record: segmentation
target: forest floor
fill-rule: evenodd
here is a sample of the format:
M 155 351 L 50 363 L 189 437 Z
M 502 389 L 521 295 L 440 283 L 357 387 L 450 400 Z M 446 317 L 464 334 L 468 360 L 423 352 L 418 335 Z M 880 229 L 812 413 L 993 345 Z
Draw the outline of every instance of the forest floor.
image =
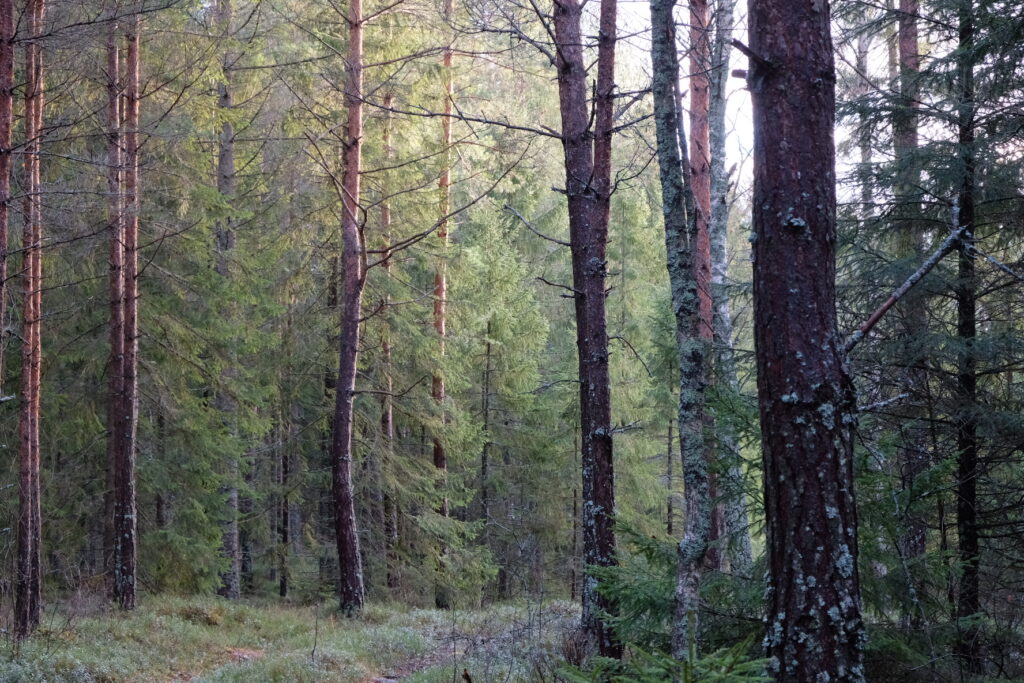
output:
M 8 638 L 0 644 L 0 682 L 168 682 L 172 681 L 260 683 L 269 682 L 437 683 L 461 680 L 465 669 L 475 683 L 550 680 L 561 662 L 562 642 L 578 621 L 578 606 L 563 600 L 538 604 L 506 604 L 471 610 L 434 610 L 372 605 L 357 619 L 340 618 L 328 605 L 288 606 L 270 603 L 230 602 L 218 599 L 151 597 L 132 613 L 92 609 L 70 602 L 49 608 L 38 633 L 18 648 Z

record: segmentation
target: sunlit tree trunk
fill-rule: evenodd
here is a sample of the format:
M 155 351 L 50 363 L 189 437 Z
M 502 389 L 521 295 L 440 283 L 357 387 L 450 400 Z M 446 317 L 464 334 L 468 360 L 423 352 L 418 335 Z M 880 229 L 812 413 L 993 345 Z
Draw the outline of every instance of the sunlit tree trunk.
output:
M 42 216 L 40 160 L 44 99 L 44 88 L 41 37 L 45 12 L 45 0 L 27 0 L 24 19 L 29 37 L 25 44 L 25 93 L 24 126 L 26 141 L 24 155 L 25 191 L 22 276 L 24 299 L 23 312 L 21 398 L 19 410 L 19 506 L 15 592 L 15 635 L 20 638 L 28 635 L 39 625 L 41 604 L 41 534 L 39 429 L 41 368 Z
M 861 615 L 851 427 L 856 415 L 852 384 L 845 371 L 843 344 L 837 329 L 835 303 L 836 202 L 834 141 L 835 81 L 829 5 L 819 0 L 753 0 L 749 3 L 750 67 L 748 82 L 754 104 L 753 282 L 758 391 L 763 444 L 768 582 L 766 603 L 768 672 L 778 681 L 863 681 L 863 653 L 866 636 Z
M 362 563 L 355 511 L 352 477 L 353 451 L 353 414 L 358 357 L 359 331 L 363 287 L 365 280 L 365 254 L 359 219 L 361 156 L 362 137 L 363 37 L 362 0 L 350 0 L 348 13 L 349 39 L 345 96 L 347 122 L 344 131 L 344 169 L 342 183 L 342 291 L 340 301 L 341 322 L 339 369 L 336 383 L 334 419 L 330 448 L 337 548 L 339 561 L 338 592 L 341 612 L 353 616 L 362 609 L 365 599 Z
M 615 563 L 614 506 L 614 476 L 612 450 L 611 405 L 605 299 L 607 268 L 607 246 L 611 183 L 610 179 L 617 7 L 615 0 L 602 0 L 598 31 L 597 75 L 592 130 L 590 96 L 581 29 L 582 5 L 576 0 L 556 0 L 552 16 L 557 47 L 556 63 L 569 220 L 580 388 L 583 533 L 583 559 L 587 566 L 608 566 Z M 621 647 L 600 612 L 614 610 L 608 599 L 597 592 L 597 579 L 587 574 L 582 585 L 582 626 L 603 656 L 621 657 Z

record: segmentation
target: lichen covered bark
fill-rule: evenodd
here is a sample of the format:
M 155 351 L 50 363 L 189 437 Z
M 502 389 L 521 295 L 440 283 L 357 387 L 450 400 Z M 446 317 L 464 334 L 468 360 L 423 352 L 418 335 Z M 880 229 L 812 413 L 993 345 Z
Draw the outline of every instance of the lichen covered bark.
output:
M 614 89 L 614 52 L 616 37 L 616 0 L 602 0 L 598 44 L 598 71 L 592 123 L 581 23 L 583 5 L 575 0 L 555 0 L 553 15 L 554 32 L 558 46 L 556 62 L 569 221 L 580 388 L 583 552 L 585 565 L 602 567 L 615 564 L 614 503 L 610 382 L 608 363 L 608 339 L 605 310 L 607 266 L 606 254 L 611 186 L 610 176 Z M 609 600 L 598 593 L 596 577 L 586 575 L 582 589 L 582 626 L 603 656 L 621 657 L 621 647 L 601 613 L 614 611 Z
M 835 306 L 835 185 L 833 128 L 835 76 L 828 3 L 823 0 L 752 0 L 749 4 L 751 65 L 748 81 L 754 104 L 753 280 L 758 388 L 763 444 L 768 570 L 766 647 L 771 675 L 783 681 L 862 681 L 865 632 L 861 615 L 851 433 L 855 407 L 852 385 L 844 367 L 843 344 L 837 333 Z
M 705 435 L 704 397 L 707 381 L 707 364 L 710 354 L 710 338 L 700 332 L 702 321 L 695 268 L 697 243 L 697 207 L 689 180 L 690 171 L 686 141 L 680 137 L 679 110 L 676 100 L 679 70 L 673 16 L 674 0 L 651 0 L 652 42 L 652 84 L 668 268 L 673 311 L 676 323 L 676 343 L 680 369 L 680 387 L 678 416 L 685 497 L 685 530 L 679 546 L 672 643 L 673 655 L 681 659 L 686 657 L 697 621 L 700 578 L 711 527 L 710 495 Z

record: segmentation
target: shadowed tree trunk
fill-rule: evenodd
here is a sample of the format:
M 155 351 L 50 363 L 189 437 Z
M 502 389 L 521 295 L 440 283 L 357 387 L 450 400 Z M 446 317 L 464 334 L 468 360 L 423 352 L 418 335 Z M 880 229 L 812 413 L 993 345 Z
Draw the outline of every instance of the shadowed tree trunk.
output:
M 851 428 L 856 410 L 852 386 L 844 367 L 843 340 L 838 337 L 835 308 L 835 164 L 833 135 L 835 76 L 828 4 L 819 0 L 750 0 L 750 67 L 748 82 L 754 104 L 753 273 L 755 340 L 763 449 L 768 573 L 766 642 L 770 674 L 779 681 L 864 681 L 863 658 L 865 631 L 861 616 Z
M 365 280 L 365 253 L 359 221 L 360 182 L 362 137 L 363 33 L 362 0 L 350 0 L 347 21 L 349 28 L 349 40 L 345 94 L 347 121 L 344 132 L 344 172 L 341 189 L 342 201 L 342 290 L 340 302 L 341 323 L 339 369 L 336 385 L 333 431 L 330 445 L 336 538 L 339 562 L 338 590 L 340 609 L 345 615 L 355 615 L 362 609 L 365 598 L 362 563 L 355 512 L 352 477 L 353 449 L 353 414 L 363 287 Z
M 581 29 L 582 5 L 576 0 L 555 0 L 553 15 L 555 40 L 558 45 L 556 63 L 569 221 L 580 387 L 583 534 L 583 559 L 587 566 L 608 566 L 615 563 L 614 506 L 614 474 L 612 452 L 611 406 L 605 301 L 606 259 L 611 185 L 611 158 L 617 5 L 615 0 L 601 1 L 598 35 L 597 75 L 592 128 L 587 75 Z M 585 575 L 582 588 L 582 626 L 602 656 L 621 657 L 622 649 L 600 612 L 614 612 L 611 601 L 598 593 L 596 577 Z
M 384 307 L 381 361 L 384 381 L 384 392 L 381 396 L 381 431 L 384 442 L 384 455 L 383 472 L 387 472 L 394 456 L 394 445 L 395 431 L 394 427 L 392 358 L 391 335 L 388 313 L 391 300 L 389 295 L 385 295 Z M 386 558 L 387 583 L 388 589 L 397 590 L 400 584 L 397 551 L 398 540 L 397 507 L 394 497 L 389 490 L 390 485 L 385 484 L 383 494 L 383 527 Z M 392 118 L 393 96 L 390 91 L 383 95 L 384 121 L 382 142 L 386 159 L 394 159 L 394 148 L 392 142 Z M 382 242 L 386 245 L 391 244 L 391 225 L 392 221 L 390 201 L 386 198 L 381 201 L 381 212 L 380 217 Z M 392 265 L 390 260 L 392 255 L 389 250 L 381 257 L 381 265 L 386 277 L 390 277 Z
M 977 414 L 977 365 L 974 348 L 976 333 L 977 286 L 974 257 L 971 251 L 975 238 L 975 189 L 976 181 L 974 56 L 971 52 L 974 46 L 973 1 L 965 0 L 959 8 L 959 46 L 958 79 L 959 94 L 958 135 L 963 175 L 959 192 L 959 225 L 967 227 L 959 252 L 957 285 L 955 293 L 958 317 L 957 334 L 960 347 L 956 381 L 957 388 L 956 443 L 958 452 L 956 489 L 957 533 L 959 540 L 959 558 L 962 569 L 955 613 L 958 619 L 968 618 L 980 612 L 980 559 L 977 500 L 977 485 L 979 448 Z M 961 658 L 963 669 L 972 674 L 982 674 L 983 664 L 978 627 L 973 625 L 968 627 L 961 626 L 955 653 Z
M 898 170 L 897 185 L 897 257 L 915 263 L 921 261 L 924 254 L 919 196 L 921 181 L 921 169 L 917 159 L 919 106 L 917 80 L 920 74 L 917 16 L 919 9 L 918 0 L 900 0 L 897 34 L 900 104 L 893 118 L 893 145 Z M 901 442 L 899 446 L 898 459 L 902 487 L 912 502 L 916 481 L 928 466 L 927 432 L 921 423 L 925 415 L 923 407 L 927 397 L 917 394 L 927 386 L 927 373 L 923 370 L 919 352 L 921 335 L 927 332 L 927 311 L 923 288 L 914 288 L 900 301 L 899 308 L 903 344 L 900 350 L 905 386 L 915 394 L 904 410 Z M 926 548 L 926 524 L 911 513 L 901 520 L 903 531 L 899 540 L 901 552 L 909 569 L 915 568 L 915 560 L 924 555 Z M 908 589 L 912 612 L 909 621 L 918 621 L 921 616 L 916 607 L 919 582 L 910 575 Z
M 24 128 L 26 141 L 24 155 L 25 193 L 22 279 L 24 298 L 22 342 L 21 399 L 19 409 L 19 506 L 15 592 L 15 637 L 22 638 L 30 634 L 39 625 L 41 605 L 41 533 L 39 423 L 41 366 L 42 218 L 40 188 L 40 155 L 44 102 L 44 88 L 41 37 L 45 12 L 45 0 L 27 0 L 24 19 L 30 36 L 25 45 L 25 93 Z
M 678 83 L 679 69 L 673 13 L 676 0 L 652 0 L 650 4 L 652 31 L 652 83 L 667 262 L 675 321 L 676 351 L 680 366 L 678 418 L 685 507 L 685 529 L 678 548 L 678 563 L 672 636 L 672 654 L 680 660 L 688 656 L 690 642 L 697 632 L 700 578 L 710 536 L 711 510 L 705 430 L 704 396 L 707 383 L 707 366 L 711 340 L 700 331 L 706 322 L 702 315 L 697 273 L 700 262 L 697 230 L 701 208 L 696 204 L 685 135 L 681 126 Z
M 124 229 L 122 176 L 123 172 L 122 93 L 119 40 L 120 36 L 120 22 L 112 18 L 107 28 L 106 62 L 108 95 L 107 112 L 108 157 L 107 161 L 108 199 L 110 231 L 109 276 L 110 318 L 109 332 L 110 356 L 108 371 L 109 386 L 107 454 L 106 473 L 107 477 L 104 505 L 105 570 L 108 575 L 110 595 L 116 600 L 115 569 L 117 561 L 115 519 L 114 513 L 121 432 L 118 421 L 123 400 L 124 360 Z M 115 16 L 118 8 L 111 3 L 111 11 Z

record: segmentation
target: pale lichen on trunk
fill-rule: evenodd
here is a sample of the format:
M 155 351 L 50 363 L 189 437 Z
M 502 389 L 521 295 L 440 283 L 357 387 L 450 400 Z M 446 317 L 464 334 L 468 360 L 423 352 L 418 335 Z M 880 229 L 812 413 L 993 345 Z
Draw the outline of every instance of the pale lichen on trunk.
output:
M 674 0 L 651 0 L 652 44 L 652 82 L 668 268 L 672 306 L 676 322 L 676 349 L 680 367 L 680 386 L 678 416 L 685 497 L 685 530 L 679 545 L 672 642 L 672 653 L 679 659 L 687 657 L 697 624 L 700 578 L 711 529 L 710 495 L 705 433 L 704 398 L 707 381 L 707 362 L 710 356 L 710 339 L 701 334 L 701 314 L 695 265 L 697 242 L 697 206 L 692 192 L 686 140 L 680 136 L 680 109 L 677 104 L 679 67 L 673 18 Z

